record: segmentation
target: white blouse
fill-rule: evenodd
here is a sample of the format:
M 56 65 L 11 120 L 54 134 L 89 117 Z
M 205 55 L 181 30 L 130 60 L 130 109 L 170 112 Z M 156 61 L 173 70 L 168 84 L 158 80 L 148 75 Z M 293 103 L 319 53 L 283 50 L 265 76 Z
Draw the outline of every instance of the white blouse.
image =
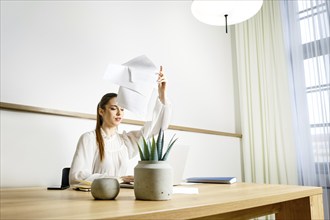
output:
M 116 177 L 125 176 L 130 159 L 137 155 L 138 151 L 137 143 L 142 136 L 148 138 L 153 135 L 157 135 L 160 129 L 167 129 L 169 125 L 171 110 L 170 102 L 169 104 L 167 100 L 164 105 L 158 100 L 156 103 L 153 114 L 152 121 L 147 121 L 141 129 L 137 131 L 123 132 L 121 135 L 117 132 L 110 136 L 106 136 L 105 132 L 101 128 L 101 132 L 104 140 L 104 156 L 103 161 L 100 160 L 99 149 L 96 140 L 96 135 L 95 130 L 84 133 L 80 138 L 78 142 L 71 166 L 69 178 L 70 185 L 79 184 L 79 180 L 92 181 L 97 178 L 110 177 Z

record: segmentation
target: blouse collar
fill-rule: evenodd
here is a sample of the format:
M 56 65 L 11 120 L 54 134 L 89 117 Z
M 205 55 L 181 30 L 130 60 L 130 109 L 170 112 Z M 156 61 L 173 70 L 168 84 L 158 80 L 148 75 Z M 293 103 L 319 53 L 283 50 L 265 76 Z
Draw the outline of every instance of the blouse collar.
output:
M 116 133 L 117 135 L 117 131 L 115 131 L 112 135 L 108 136 L 105 132 L 101 126 L 101 134 L 104 139 L 108 139 L 112 138 Z

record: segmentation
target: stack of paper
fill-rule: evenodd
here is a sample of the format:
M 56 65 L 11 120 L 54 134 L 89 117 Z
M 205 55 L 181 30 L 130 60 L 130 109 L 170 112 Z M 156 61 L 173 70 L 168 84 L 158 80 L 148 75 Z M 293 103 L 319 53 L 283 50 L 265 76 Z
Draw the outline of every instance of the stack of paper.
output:
M 147 112 L 148 105 L 151 101 L 152 94 L 157 86 L 158 70 L 151 60 L 146 57 L 145 55 L 141 55 L 121 65 L 115 64 L 109 64 L 105 73 L 104 78 L 120 86 L 119 88 L 117 100 L 118 101 L 118 105 L 132 112 L 141 116 L 145 116 Z
M 84 191 L 90 191 L 91 189 L 92 182 L 83 180 L 79 180 L 80 183 L 79 184 L 75 184 L 71 186 L 74 189 Z

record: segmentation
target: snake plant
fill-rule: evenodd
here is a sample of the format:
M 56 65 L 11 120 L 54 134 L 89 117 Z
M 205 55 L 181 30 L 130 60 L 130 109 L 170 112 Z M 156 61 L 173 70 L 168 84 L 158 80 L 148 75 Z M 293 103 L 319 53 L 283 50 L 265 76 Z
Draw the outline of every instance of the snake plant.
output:
M 164 145 L 164 132 L 161 128 L 160 130 L 156 141 L 153 135 L 152 138 L 151 138 L 147 140 L 143 137 L 142 136 L 143 142 L 143 146 L 140 146 L 137 142 L 141 160 L 144 161 L 165 161 L 168 157 L 171 150 L 174 144 L 177 140 L 178 138 L 174 139 L 175 135 L 173 135 L 166 149 L 166 151 L 163 155 Z

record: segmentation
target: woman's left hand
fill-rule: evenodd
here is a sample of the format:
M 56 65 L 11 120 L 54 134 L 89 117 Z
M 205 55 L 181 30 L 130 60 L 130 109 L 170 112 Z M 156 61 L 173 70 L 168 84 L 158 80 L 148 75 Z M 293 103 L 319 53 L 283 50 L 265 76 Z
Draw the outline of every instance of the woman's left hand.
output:
M 124 183 L 129 183 L 134 182 L 134 176 L 121 176 L 120 178 L 123 184 Z
M 160 101 L 164 104 L 165 104 L 166 90 L 166 83 L 167 81 L 164 73 L 163 70 L 162 66 L 160 66 L 160 71 L 159 73 L 157 83 L 158 81 L 158 93 Z

